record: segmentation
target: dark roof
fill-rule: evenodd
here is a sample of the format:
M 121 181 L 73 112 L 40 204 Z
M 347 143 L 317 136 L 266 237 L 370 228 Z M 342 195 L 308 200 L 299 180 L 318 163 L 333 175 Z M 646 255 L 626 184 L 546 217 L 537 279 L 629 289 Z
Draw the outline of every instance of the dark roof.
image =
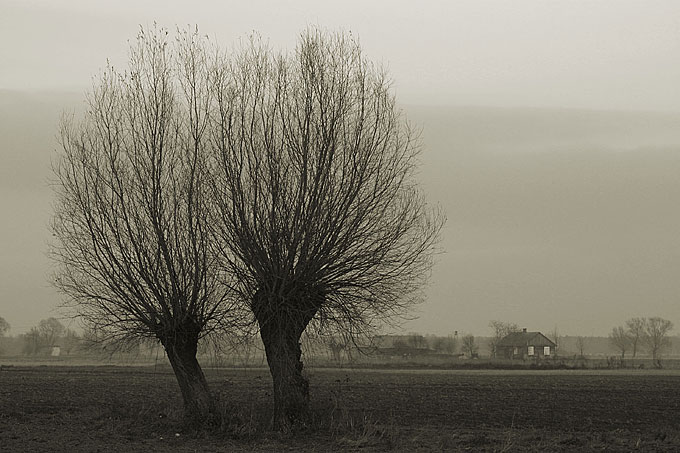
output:
M 540 332 L 513 332 L 501 339 L 497 346 L 504 347 L 518 347 L 544 345 L 556 346 L 555 343 Z

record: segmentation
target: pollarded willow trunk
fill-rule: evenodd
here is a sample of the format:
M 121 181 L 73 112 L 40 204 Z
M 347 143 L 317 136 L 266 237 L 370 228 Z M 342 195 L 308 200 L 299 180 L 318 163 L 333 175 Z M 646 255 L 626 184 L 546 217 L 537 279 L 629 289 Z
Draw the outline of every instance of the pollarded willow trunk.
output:
M 178 382 L 183 399 L 185 420 L 189 426 L 200 426 L 209 421 L 215 415 L 215 406 L 204 374 L 197 359 L 198 329 L 187 327 L 189 328 L 178 329 L 168 334 L 159 335 L 160 340 L 164 347 Z
M 298 328 L 283 326 L 272 326 L 265 322 L 260 324 L 261 335 L 265 348 L 266 355 L 273 381 L 273 390 L 274 404 L 272 422 L 273 428 L 278 430 L 287 431 L 291 425 L 305 422 L 308 414 L 309 398 L 309 385 L 307 379 L 302 375 L 303 365 L 301 357 L 300 335 L 297 334 Z
M 260 301 L 254 308 L 273 381 L 273 397 L 274 403 L 272 421 L 273 429 L 286 432 L 290 430 L 292 426 L 306 423 L 309 415 L 309 383 L 302 373 L 303 369 L 302 354 L 300 341 L 302 334 L 314 315 L 315 310 L 309 309 L 294 312 L 290 310 L 272 309 L 272 305 Z

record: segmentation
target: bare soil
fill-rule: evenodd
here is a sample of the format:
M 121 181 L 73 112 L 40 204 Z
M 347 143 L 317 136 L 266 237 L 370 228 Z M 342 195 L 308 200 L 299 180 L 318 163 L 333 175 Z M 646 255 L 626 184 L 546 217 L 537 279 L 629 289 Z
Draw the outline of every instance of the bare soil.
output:
M 0 452 L 44 451 L 175 451 L 179 452 L 280 451 L 679 451 L 680 443 L 680 373 L 648 371 L 449 371 L 312 369 L 308 373 L 311 382 L 312 418 L 309 424 L 286 436 L 267 431 L 271 382 L 267 369 L 244 370 L 224 369 L 207 371 L 212 390 L 218 394 L 226 423 L 202 432 L 183 432 L 181 402 L 175 377 L 168 368 L 19 366 L 0 369 Z

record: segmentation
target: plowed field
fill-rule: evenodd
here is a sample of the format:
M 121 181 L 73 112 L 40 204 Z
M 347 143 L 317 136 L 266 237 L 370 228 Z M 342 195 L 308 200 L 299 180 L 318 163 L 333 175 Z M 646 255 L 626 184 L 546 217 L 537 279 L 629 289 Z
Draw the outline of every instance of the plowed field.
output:
M 222 432 L 182 432 L 181 427 L 181 400 L 173 374 L 167 369 L 114 367 L 13 367 L 0 370 L 0 451 L 316 451 L 429 451 L 433 450 L 456 451 L 680 451 L 680 372 L 516 371 L 371 371 L 311 369 L 310 374 L 313 419 L 309 428 L 287 437 L 266 431 L 271 383 L 267 370 L 208 370 L 212 390 L 219 394 L 225 413 L 236 413 L 241 421 Z

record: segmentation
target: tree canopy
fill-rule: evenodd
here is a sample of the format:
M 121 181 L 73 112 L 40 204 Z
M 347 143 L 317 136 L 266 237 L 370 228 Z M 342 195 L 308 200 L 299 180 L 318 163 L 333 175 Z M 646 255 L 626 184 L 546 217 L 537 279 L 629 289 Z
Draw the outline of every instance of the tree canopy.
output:
M 66 302 L 102 339 L 123 340 L 154 338 L 162 343 L 178 378 L 188 416 L 202 419 L 211 403 L 205 379 L 196 359 L 197 342 L 203 337 L 218 330 L 233 328 L 237 318 L 237 308 L 212 229 L 211 215 L 214 208 L 206 174 L 209 155 L 209 131 L 215 91 L 211 79 L 216 62 L 210 45 L 196 32 L 179 33 L 175 41 L 170 41 L 165 30 L 156 28 L 149 31 L 142 30 L 130 49 L 128 69 L 122 73 L 109 65 L 97 80 L 88 96 L 88 110 L 82 119 L 65 118 L 61 126 L 61 152 L 55 166 L 57 199 L 52 229 L 55 240 L 51 255 L 59 265 L 54 284 L 68 297 Z
M 197 341 L 215 331 L 242 328 L 246 310 L 262 336 L 274 384 L 274 423 L 282 429 L 305 414 L 308 400 L 307 380 L 302 376 L 300 337 L 306 331 L 352 338 L 402 316 L 422 298 L 421 288 L 428 278 L 444 217 L 438 209 L 429 206 L 416 181 L 420 141 L 396 103 L 387 74 L 364 57 L 358 42 L 350 35 L 310 29 L 302 33 L 294 53 L 279 53 L 255 39 L 227 54 L 195 33 L 180 33 L 173 44 L 159 28 L 142 32 L 131 48 L 128 70 L 122 73 L 108 66 L 88 95 L 88 110 L 83 120 L 64 119 L 61 131 L 62 151 L 55 167 L 57 195 L 52 256 L 60 266 L 55 281 L 77 313 L 103 338 L 122 339 L 152 337 L 162 342 L 177 376 L 188 412 L 201 419 L 211 408 L 207 384 L 196 359 Z
M 247 302 L 257 320 L 275 382 L 275 412 L 280 421 L 296 417 L 306 399 L 306 381 L 302 378 L 299 339 L 309 325 L 316 332 L 342 332 L 354 336 L 400 316 L 421 299 L 420 289 L 428 277 L 444 216 L 428 205 L 415 180 L 420 146 L 417 134 L 397 106 L 387 74 L 365 58 L 357 41 L 351 36 L 310 29 L 302 33 L 294 53 L 280 54 L 253 39 L 218 74 L 218 113 L 215 146 L 219 154 L 213 187 L 219 210 L 219 234 L 229 272 L 235 277 L 239 294 Z

